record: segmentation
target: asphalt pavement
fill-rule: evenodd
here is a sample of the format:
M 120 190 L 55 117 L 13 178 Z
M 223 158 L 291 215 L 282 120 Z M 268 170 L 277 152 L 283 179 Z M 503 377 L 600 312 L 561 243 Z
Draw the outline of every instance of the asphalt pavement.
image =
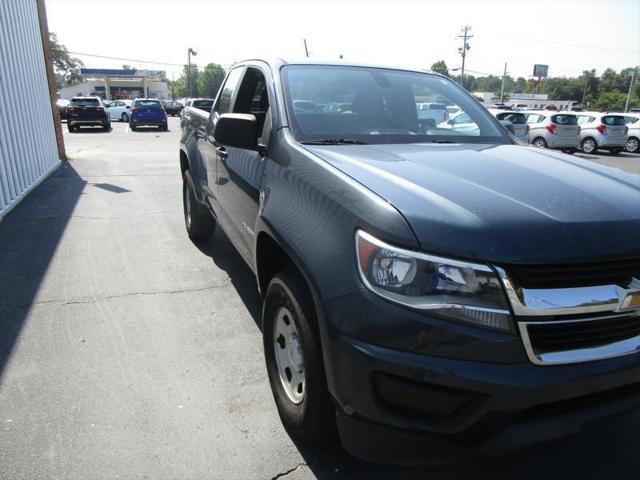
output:
M 348 478 L 393 479 L 502 479 L 637 478 L 640 467 L 640 414 L 630 414 L 599 423 L 578 436 L 502 457 L 426 469 L 401 469 L 365 464 L 352 458 L 335 445 L 317 445 L 294 442 L 283 428 L 270 393 L 263 357 L 259 325 L 260 303 L 252 274 L 220 230 L 208 244 L 195 246 L 186 236 L 183 225 L 178 155 L 179 123 L 171 117 L 170 132 L 146 131 L 130 132 L 126 124 L 114 123 L 113 132 L 86 131 L 64 135 L 70 161 L 57 170 L 0 223 L 0 479 L 344 479 Z M 602 155 L 589 159 L 640 174 L 640 155 Z

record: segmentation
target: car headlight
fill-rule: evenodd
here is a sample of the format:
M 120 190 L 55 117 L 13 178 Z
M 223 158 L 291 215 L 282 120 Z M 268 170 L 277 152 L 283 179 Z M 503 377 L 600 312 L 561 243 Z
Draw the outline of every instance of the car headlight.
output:
M 359 229 L 356 233 L 357 261 L 361 278 L 367 288 L 386 299 L 415 309 L 428 310 L 438 315 L 474 325 L 504 331 L 513 331 L 509 307 L 498 276 L 489 266 L 434 256 L 395 247 L 381 241 Z

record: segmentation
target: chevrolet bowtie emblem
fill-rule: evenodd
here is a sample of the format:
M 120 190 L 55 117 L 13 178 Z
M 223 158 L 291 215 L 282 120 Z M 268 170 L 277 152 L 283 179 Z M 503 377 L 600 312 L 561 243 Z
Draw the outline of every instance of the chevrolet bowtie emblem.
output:
M 619 300 L 618 304 L 617 311 L 632 309 L 640 309 L 640 280 L 633 278 L 627 288 L 618 287 L 618 296 Z

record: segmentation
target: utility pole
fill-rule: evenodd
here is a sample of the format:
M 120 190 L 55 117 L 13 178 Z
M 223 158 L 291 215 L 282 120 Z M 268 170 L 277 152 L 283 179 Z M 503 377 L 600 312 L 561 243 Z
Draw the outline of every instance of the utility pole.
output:
M 191 62 L 190 57 L 191 55 L 196 56 L 197 56 L 197 52 L 195 51 L 191 48 L 189 48 L 188 51 L 188 68 L 187 72 L 188 90 L 189 97 L 193 96 L 192 95 L 191 80 Z
M 507 64 L 505 61 L 504 72 L 502 78 L 501 90 L 500 95 L 500 103 L 503 103 L 504 89 L 505 82 L 505 78 L 507 74 Z
M 172 101 L 175 101 L 174 84 L 175 83 L 174 78 L 174 72 L 172 69 L 172 81 L 171 85 Z
M 625 112 L 628 112 L 630 99 L 632 88 L 635 82 L 637 75 L 639 66 L 637 66 L 633 69 L 632 73 L 629 88 L 627 97 L 625 105 Z
M 468 44 L 468 40 L 474 36 L 468 34 L 470 33 L 471 27 L 467 25 L 462 30 L 464 35 L 459 35 L 458 38 L 463 38 L 463 47 L 458 48 L 458 52 L 462 55 L 461 78 L 461 84 L 464 89 L 464 73 L 466 53 L 471 48 Z
M 581 105 L 583 109 L 585 108 L 585 104 L 584 104 L 588 86 L 590 75 L 585 70 L 585 83 L 582 96 Z
M 303 39 L 305 51 L 305 54 L 308 59 L 309 55 L 306 39 Z

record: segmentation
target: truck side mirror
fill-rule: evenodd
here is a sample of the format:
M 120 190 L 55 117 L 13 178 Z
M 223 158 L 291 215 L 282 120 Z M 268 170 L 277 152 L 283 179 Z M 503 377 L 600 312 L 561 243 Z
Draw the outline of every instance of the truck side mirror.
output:
M 222 145 L 245 149 L 258 151 L 259 147 L 257 143 L 257 121 L 255 116 L 251 114 L 237 114 L 222 114 L 218 119 L 215 125 L 213 134 L 216 141 Z
M 513 123 L 507 120 L 500 120 L 500 122 L 507 131 L 514 135 L 515 135 L 515 131 L 514 128 Z

